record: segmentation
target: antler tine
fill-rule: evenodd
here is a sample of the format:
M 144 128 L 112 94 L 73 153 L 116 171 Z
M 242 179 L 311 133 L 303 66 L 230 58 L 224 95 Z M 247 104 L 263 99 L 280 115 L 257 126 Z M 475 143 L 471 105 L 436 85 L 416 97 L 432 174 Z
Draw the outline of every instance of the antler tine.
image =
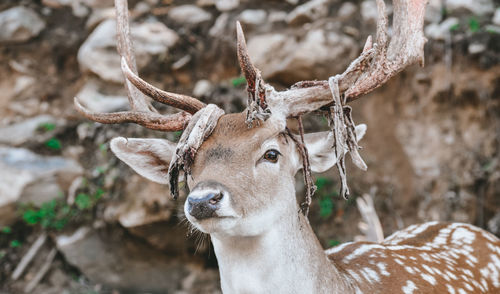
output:
M 193 114 L 205 106 L 205 104 L 199 100 L 195 98 L 188 96 L 164 91 L 148 83 L 142 79 L 136 74 L 133 71 L 128 65 L 126 59 L 122 56 L 121 64 L 122 70 L 128 81 L 129 81 L 139 90 L 150 97 L 159 102 L 172 106 L 176 108 L 181 109 Z
M 138 77 L 137 70 L 130 33 L 127 0 L 115 0 L 117 39 L 117 48 L 118 52 L 121 57 L 121 63 L 122 71 L 125 77 L 125 82 L 131 111 L 111 113 L 99 113 L 93 112 L 85 108 L 76 96 L 74 102 L 76 109 L 84 116 L 90 119 L 98 122 L 107 124 L 132 122 L 154 130 L 169 131 L 175 131 L 184 129 L 194 113 L 205 106 L 205 104 L 194 98 L 188 96 L 166 92 L 156 88 Z M 165 116 L 158 113 L 158 112 L 141 92 L 149 95 L 158 101 L 172 106 L 185 111 L 170 115 Z
M 128 0 L 115 0 L 116 21 L 117 41 L 117 50 L 120 56 L 125 59 L 130 66 L 132 71 L 137 75 L 137 68 L 135 58 L 133 51 L 133 47 L 130 35 L 129 17 L 128 4 Z M 130 106 L 132 110 L 148 112 L 157 112 L 141 93 L 126 79 L 126 85 Z
M 271 112 L 268 105 L 266 94 L 266 87 L 269 87 L 264 81 L 259 70 L 252 63 L 249 56 L 243 31 L 240 23 L 238 20 L 236 24 L 237 30 L 237 54 L 241 69 L 247 82 L 248 101 L 247 99 L 248 106 L 247 109 L 247 123 L 250 127 L 255 119 L 261 120 L 265 120 L 270 117 Z
M 393 35 L 389 44 L 387 44 L 387 17 L 385 13 L 385 5 L 383 0 L 377 0 L 377 5 L 379 16 L 377 34 L 377 49 L 374 55 L 374 62 L 369 70 L 365 71 L 349 89 L 345 93 L 346 98 L 352 101 L 360 96 L 369 92 L 381 86 L 391 78 L 411 64 L 418 62 L 423 66 L 424 58 L 424 46 L 426 42 L 423 32 L 423 27 L 425 8 L 428 0 L 393 0 L 394 15 L 393 20 Z
M 180 112 L 167 116 L 156 113 L 148 112 L 130 111 L 110 113 L 98 113 L 90 111 L 83 106 L 76 96 L 74 99 L 74 104 L 78 112 L 87 118 L 94 121 L 105 124 L 128 123 L 135 123 L 150 129 L 162 131 L 176 131 L 183 130 L 186 126 L 191 118 L 191 115 L 185 112 Z
M 371 36 L 367 41 L 361 55 L 351 63 L 344 73 L 336 76 L 340 93 L 344 98 L 346 102 L 350 102 L 368 93 L 382 85 L 395 75 L 410 65 L 418 62 L 423 66 L 424 54 L 424 47 L 426 40 L 423 33 L 423 25 L 425 9 L 428 0 L 393 0 L 394 15 L 393 20 L 393 34 L 389 43 L 387 31 L 387 18 L 384 0 L 376 0 L 378 13 L 376 43 L 371 45 Z M 332 104 L 332 97 L 328 81 L 303 81 L 296 84 L 290 89 L 272 97 L 289 104 L 289 116 L 294 116 L 304 113 L 313 111 Z
M 258 70 L 255 68 L 250 59 L 247 48 L 244 34 L 241 25 L 238 20 L 236 24 L 237 28 L 237 54 L 241 69 L 244 75 L 247 82 L 248 90 L 254 92 L 255 92 L 255 84 L 258 73 Z

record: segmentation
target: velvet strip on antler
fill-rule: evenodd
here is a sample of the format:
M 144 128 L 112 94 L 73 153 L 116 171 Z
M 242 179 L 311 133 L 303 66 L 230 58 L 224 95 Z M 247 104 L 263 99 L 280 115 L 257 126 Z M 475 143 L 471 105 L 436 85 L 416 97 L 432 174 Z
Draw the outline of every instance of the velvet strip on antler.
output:
M 329 110 L 329 124 L 332 130 L 334 141 L 334 143 L 332 147 L 337 159 L 336 165 L 338 169 L 341 180 L 341 188 L 340 195 L 346 199 L 347 199 L 350 193 L 347 183 L 347 179 L 345 165 L 345 157 L 346 151 L 348 151 L 354 164 L 359 168 L 365 170 L 368 168 L 358 152 L 359 147 L 355 132 L 355 125 L 351 115 L 352 109 L 348 106 L 346 106 L 346 100 L 344 95 L 340 96 L 339 89 L 338 76 L 334 76 L 329 79 L 329 84 L 333 98 L 333 104 Z
M 300 206 L 303 213 L 306 217 L 308 214 L 310 205 L 312 201 L 312 197 L 316 191 L 317 187 L 315 185 L 312 177 L 309 156 L 307 148 L 305 144 L 304 135 L 304 130 L 301 116 L 297 117 L 299 132 L 300 141 L 293 135 L 290 129 L 286 128 L 286 133 L 294 142 L 298 150 L 302 160 L 303 168 L 303 173 L 304 181 L 306 188 L 306 193 L 304 201 Z
M 178 181 L 180 171 L 183 170 L 186 178 L 190 174 L 192 165 L 197 151 L 205 139 L 210 135 L 217 124 L 218 119 L 224 114 L 224 111 L 214 104 L 209 104 L 197 112 L 191 119 L 188 125 L 181 136 L 170 164 L 168 174 L 169 174 L 170 190 L 174 199 L 177 199 L 179 194 Z

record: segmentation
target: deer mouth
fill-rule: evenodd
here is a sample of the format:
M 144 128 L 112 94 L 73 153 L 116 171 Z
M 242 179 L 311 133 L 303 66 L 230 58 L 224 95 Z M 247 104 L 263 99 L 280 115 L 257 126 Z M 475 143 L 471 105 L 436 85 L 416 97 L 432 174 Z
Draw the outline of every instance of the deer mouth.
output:
M 229 230 L 233 227 L 236 219 L 236 217 L 230 216 L 222 216 L 214 215 L 211 217 L 199 220 L 187 214 L 187 217 L 191 224 L 195 226 L 199 230 L 204 233 L 210 234 L 217 232 L 221 232 Z

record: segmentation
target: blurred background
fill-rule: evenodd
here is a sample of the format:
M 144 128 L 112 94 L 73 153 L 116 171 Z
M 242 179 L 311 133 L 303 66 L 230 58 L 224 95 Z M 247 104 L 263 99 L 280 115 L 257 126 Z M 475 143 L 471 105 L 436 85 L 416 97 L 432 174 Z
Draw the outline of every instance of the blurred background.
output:
M 128 105 L 115 46 L 114 10 L 112 0 L 1 0 L 0 5 L 0 293 L 220 293 L 216 259 L 206 236 L 190 232 L 182 214 L 183 199 L 171 201 L 167 187 L 146 181 L 117 159 L 109 149 L 108 143 L 114 136 L 178 138 L 180 133 L 167 134 L 148 130 L 132 124 L 102 125 L 83 119 L 73 108 L 73 97 L 78 95 L 92 110 L 106 112 L 126 109 Z M 338 196 L 339 183 L 336 169 L 315 176 L 317 189 L 309 215 L 312 225 L 325 249 L 352 240 L 360 233 L 358 226 L 360 215 L 353 200 L 366 193 L 372 196 L 386 236 L 411 224 L 434 220 L 472 223 L 500 236 L 500 0 L 430 0 L 426 13 L 425 32 L 428 39 L 425 49 L 425 67 L 412 66 L 384 86 L 352 104 L 355 122 L 368 124 L 367 134 L 360 144 L 369 171 L 359 171 L 347 160 L 348 179 L 353 195 L 347 202 Z M 367 36 L 375 33 L 376 1 L 304 0 L 129 0 L 133 34 L 140 76 L 162 89 L 195 96 L 208 103 L 216 103 L 228 112 L 242 111 L 246 103 L 245 80 L 241 77 L 236 55 L 235 21 L 240 20 L 246 33 L 250 55 L 266 80 L 281 90 L 300 80 L 323 79 L 343 71 L 360 52 Z M 327 130 L 326 120 L 310 116 L 305 118 L 306 131 Z M 304 196 L 302 177 L 297 175 L 297 196 Z M 156 105 L 166 114 L 173 109 Z

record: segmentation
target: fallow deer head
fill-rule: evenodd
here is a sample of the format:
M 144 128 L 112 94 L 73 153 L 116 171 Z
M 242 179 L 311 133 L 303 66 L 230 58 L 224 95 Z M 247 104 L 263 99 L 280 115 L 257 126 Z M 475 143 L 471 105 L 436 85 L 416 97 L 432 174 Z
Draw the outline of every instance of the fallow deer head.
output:
M 395 30 L 390 43 L 387 34 L 387 22 L 384 1 L 377 0 L 379 15 L 376 43 L 368 39 L 362 53 L 348 68 L 345 72 L 326 81 L 305 81 L 297 83 L 287 90 L 277 91 L 262 79 L 260 72 L 252 63 L 248 54 L 241 26 L 237 23 L 237 49 L 239 62 L 247 82 L 248 97 L 248 108 L 242 113 L 226 114 L 214 104 L 207 105 L 195 98 L 163 91 L 147 83 L 138 76 L 129 31 L 127 0 L 116 0 L 118 44 L 131 110 L 117 113 L 95 113 L 88 110 L 75 97 L 75 104 L 78 111 L 91 120 L 105 124 L 131 122 L 154 130 L 169 131 L 185 130 L 178 144 L 162 139 L 114 138 L 110 145 L 113 152 L 123 161 L 144 177 L 161 184 L 170 184 L 173 196 L 177 197 L 177 178 L 184 173 L 190 191 L 185 204 L 185 211 L 188 218 L 197 228 L 208 233 L 218 232 L 233 235 L 254 235 L 291 211 L 297 211 L 295 199 L 289 199 L 294 193 L 294 176 L 302 167 L 306 176 L 307 194 L 306 209 L 313 191 L 310 172 L 322 172 L 337 164 L 342 174 L 344 154 L 349 151 L 355 155 L 354 162 L 361 167 L 365 167 L 357 152 L 357 143 L 367 128 L 363 125 L 355 127 L 350 116 L 350 108 L 345 104 L 376 88 L 407 66 L 418 61 L 422 62 L 425 39 L 421 31 L 425 1 L 394 1 L 394 25 L 401 29 Z M 287 119 L 296 118 L 311 112 L 328 113 L 334 131 L 303 135 L 299 119 L 300 137 L 287 130 Z M 181 109 L 179 113 L 163 116 L 154 109 L 144 94 L 157 101 Z M 402 12 L 411 10 L 420 15 L 407 18 Z

